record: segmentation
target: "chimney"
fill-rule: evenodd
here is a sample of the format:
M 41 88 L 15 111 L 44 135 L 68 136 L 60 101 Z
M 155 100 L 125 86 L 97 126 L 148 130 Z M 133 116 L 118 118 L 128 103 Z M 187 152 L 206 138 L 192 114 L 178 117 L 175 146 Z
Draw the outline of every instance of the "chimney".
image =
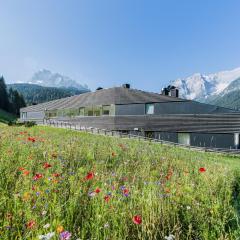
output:
M 175 86 L 169 85 L 169 86 L 162 89 L 161 94 L 166 96 L 170 96 L 178 98 L 179 96 L 179 91 Z
M 127 84 L 123 84 L 122 87 L 125 88 L 130 89 L 130 84 L 126 83 Z
M 170 91 L 170 96 L 178 98 L 179 96 L 179 90 L 176 88 L 172 89 Z
M 168 96 L 169 94 L 169 90 L 167 88 L 163 88 L 161 92 L 162 95 Z

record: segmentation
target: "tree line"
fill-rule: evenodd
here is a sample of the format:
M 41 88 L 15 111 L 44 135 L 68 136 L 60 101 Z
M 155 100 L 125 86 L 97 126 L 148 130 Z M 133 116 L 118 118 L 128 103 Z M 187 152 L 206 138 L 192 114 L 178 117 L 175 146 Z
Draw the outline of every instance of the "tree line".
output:
M 25 107 L 26 105 L 24 98 L 17 90 L 13 90 L 11 87 L 8 91 L 3 75 L 0 78 L 0 109 L 2 109 L 15 115 L 20 115 L 20 108 Z
M 8 84 L 7 87 L 9 89 L 11 88 L 18 91 L 18 93 L 21 93 L 24 98 L 27 105 L 32 105 L 50 101 L 57 99 L 68 97 L 75 95 L 81 94 L 83 91 L 73 88 L 63 88 L 49 87 L 45 87 L 38 85 L 34 84 L 22 83 L 17 83 L 13 84 Z

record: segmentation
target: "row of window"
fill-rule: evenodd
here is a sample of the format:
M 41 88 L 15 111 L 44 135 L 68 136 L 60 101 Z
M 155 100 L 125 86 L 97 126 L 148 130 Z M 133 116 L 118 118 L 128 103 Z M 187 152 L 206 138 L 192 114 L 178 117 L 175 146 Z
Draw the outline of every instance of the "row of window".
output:
M 106 116 L 113 115 L 115 114 L 115 110 L 114 105 L 102 105 L 104 106 L 99 106 L 83 107 L 76 109 L 63 109 L 46 111 L 45 113 L 46 117 L 50 118 L 57 117 L 64 117 L 69 116 L 67 117 L 82 116 Z
M 74 109 L 70 109 L 48 110 L 45 111 L 45 116 L 48 118 L 60 117 L 64 117 L 69 116 L 67 117 L 82 116 L 104 116 L 115 115 L 115 105 L 104 105 L 102 106 L 98 106 L 82 107 Z M 152 103 L 148 103 L 150 104 L 145 104 L 145 114 L 152 115 L 150 114 L 154 114 L 154 104 Z M 21 114 L 21 118 L 23 119 L 27 118 L 27 114 L 26 112 L 22 112 Z

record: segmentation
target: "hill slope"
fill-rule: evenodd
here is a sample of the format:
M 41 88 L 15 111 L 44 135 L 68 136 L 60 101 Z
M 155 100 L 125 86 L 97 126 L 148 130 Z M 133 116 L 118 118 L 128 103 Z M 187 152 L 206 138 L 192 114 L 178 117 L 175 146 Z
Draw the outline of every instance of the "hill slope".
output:
M 116 240 L 123 239 L 134 240 L 148 239 L 189 240 L 204 239 L 215 240 L 220 239 L 231 240 L 239 238 L 240 176 L 233 172 L 231 167 L 234 161 L 239 169 L 239 159 L 222 155 L 185 150 L 153 143 L 81 133 L 64 129 L 55 129 L 51 127 L 37 127 L 29 128 L 0 128 L 1 144 L 0 166 L 1 171 L 0 192 L 1 205 L 0 210 L 4 220 L 0 222 L 1 239 L 49 239 L 49 234 L 54 235 L 54 239 L 68 239 L 60 236 L 72 235 L 73 239 L 109 239 Z
M 9 84 L 7 85 L 8 89 L 11 88 L 18 91 L 18 92 L 22 94 L 24 98 L 27 105 L 32 105 L 33 103 L 37 103 L 36 104 L 49 101 L 62 98 L 71 96 L 79 94 L 86 92 L 86 91 L 75 89 L 77 88 L 65 88 L 45 87 L 34 84 L 20 83 L 16 83 L 18 84 Z

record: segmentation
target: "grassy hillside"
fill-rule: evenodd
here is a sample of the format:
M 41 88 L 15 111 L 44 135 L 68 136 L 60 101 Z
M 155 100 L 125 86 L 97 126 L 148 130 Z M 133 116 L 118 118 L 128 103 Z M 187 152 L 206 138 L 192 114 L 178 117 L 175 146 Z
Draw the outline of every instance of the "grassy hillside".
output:
M 0 147 L 0 202 L 0 239 L 60 239 L 81 239 L 107 239 L 111 240 L 136 239 L 166 239 L 170 240 L 199 239 L 238 239 L 240 235 L 240 174 L 240 158 L 210 153 L 196 152 L 157 144 L 126 139 L 121 139 L 75 132 L 69 130 L 46 127 L 20 128 L 0 127 L 1 142 Z
M 16 116 L 9 113 L 5 111 L 0 109 L 0 122 L 7 123 L 10 121 L 14 121 L 17 117 Z

